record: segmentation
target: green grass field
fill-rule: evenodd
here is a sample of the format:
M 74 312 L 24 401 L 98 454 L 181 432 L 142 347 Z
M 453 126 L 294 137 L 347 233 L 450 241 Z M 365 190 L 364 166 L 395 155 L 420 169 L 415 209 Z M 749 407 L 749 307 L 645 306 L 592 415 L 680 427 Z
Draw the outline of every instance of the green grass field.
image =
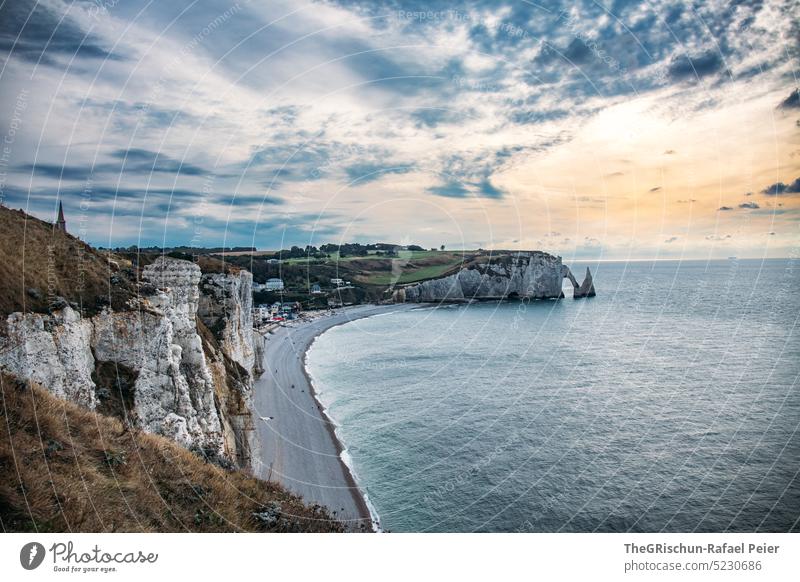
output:
M 444 276 L 473 261 L 478 252 L 459 251 L 400 251 L 397 257 L 371 253 L 365 256 L 349 256 L 341 257 L 335 252 L 329 258 L 319 259 L 304 257 L 284 259 L 280 265 L 268 265 L 262 261 L 248 262 L 248 257 L 236 257 L 243 268 L 248 268 L 262 280 L 271 277 L 279 277 L 283 279 L 287 289 L 300 293 L 308 288 L 309 283 L 319 282 L 323 289 L 331 288 L 331 278 L 339 278 L 349 281 L 372 299 L 384 298 L 382 294 L 390 284 L 408 284 Z
M 383 285 L 413 283 L 427 279 L 434 279 L 443 275 L 452 268 L 461 263 L 461 261 L 457 261 L 441 265 L 431 265 L 427 267 L 423 267 L 409 271 L 402 272 L 398 280 L 394 282 L 394 274 L 385 272 L 375 273 L 366 277 L 359 277 L 359 280 L 370 285 Z
M 375 285 L 405 284 L 428 279 L 440 277 L 463 262 L 460 256 L 444 263 L 420 266 L 406 266 L 401 268 L 399 280 L 394 280 L 394 274 L 390 271 L 382 271 L 373 273 L 365 277 L 360 275 L 359 279 L 365 283 Z

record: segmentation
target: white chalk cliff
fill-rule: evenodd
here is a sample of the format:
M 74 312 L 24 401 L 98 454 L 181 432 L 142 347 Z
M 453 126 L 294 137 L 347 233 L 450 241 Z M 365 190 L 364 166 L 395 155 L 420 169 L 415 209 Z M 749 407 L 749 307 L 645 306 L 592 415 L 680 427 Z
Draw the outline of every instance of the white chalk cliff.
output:
M 252 422 L 252 379 L 259 374 L 263 338 L 252 328 L 251 297 L 252 274 L 243 271 L 237 274 L 202 274 L 199 267 L 190 261 L 161 257 L 142 270 L 143 292 L 129 311 L 105 310 L 91 318 L 83 318 L 68 305 L 50 315 L 13 313 L 7 318 L 6 337 L 0 338 L 0 366 L 24 379 L 34 380 L 59 396 L 91 409 L 121 415 L 135 427 L 168 437 L 215 460 L 227 461 L 249 469 L 256 444 Z
M 589 296 L 588 287 L 584 294 L 578 295 L 580 287 L 568 267 L 563 265 L 560 257 L 537 251 L 498 255 L 494 257 L 487 257 L 485 261 L 478 261 L 449 276 L 420 282 L 395 291 L 394 296 L 395 301 L 422 302 L 444 302 L 514 298 L 546 299 L 564 297 L 562 289 L 562 280 L 567 277 L 574 285 L 576 292 L 575 297 Z M 590 294 L 594 296 L 594 289 L 592 285 Z M 591 286 L 591 277 L 587 270 L 587 274 Z

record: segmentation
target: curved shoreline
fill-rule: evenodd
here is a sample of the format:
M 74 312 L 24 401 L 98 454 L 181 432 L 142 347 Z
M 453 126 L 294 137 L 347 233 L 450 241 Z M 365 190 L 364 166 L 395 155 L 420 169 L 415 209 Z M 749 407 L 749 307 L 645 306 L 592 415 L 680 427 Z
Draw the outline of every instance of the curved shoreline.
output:
M 367 492 L 361 487 L 351 464 L 345 460 L 344 455 L 347 451 L 343 441 L 336 432 L 337 424 L 320 399 L 312 376 L 308 369 L 307 357 L 311 348 L 319 337 L 324 333 L 347 322 L 342 322 L 333 325 L 317 333 L 308 345 L 302 357 L 303 372 L 309 384 L 311 392 L 327 422 L 327 427 L 334 443 L 347 480 L 357 492 L 357 502 L 365 512 L 365 516 L 369 517 L 372 530 L 376 532 L 381 532 L 380 519 L 376 509 L 369 501 Z M 370 317 L 366 315 L 361 318 Z
M 259 477 L 278 482 L 291 491 L 300 495 L 308 502 L 327 506 L 338 519 L 352 525 L 354 530 L 379 530 L 378 516 L 370 508 L 366 494 L 359 486 L 352 469 L 342 457 L 347 450 L 336 433 L 337 426 L 319 399 L 311 376 L 306 367 L 306 358 L 309 349 L 317 337 L 333 327 L 374 315 L 418 307 L 414 305 L 391 304 L 355 306 L 329 315 L 279 328 L 265 337 L 264 366 L 265 373 L 255 383 L 254 404 L 259 448 L 256 472 Z

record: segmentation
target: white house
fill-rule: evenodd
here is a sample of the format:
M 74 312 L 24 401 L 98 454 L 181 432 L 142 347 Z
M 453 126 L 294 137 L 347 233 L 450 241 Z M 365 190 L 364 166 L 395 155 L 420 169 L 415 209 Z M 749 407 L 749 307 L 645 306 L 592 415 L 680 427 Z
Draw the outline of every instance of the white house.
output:
M 340 278 L 332 278 L 330 281 L 333 286 L 337 287 L 341 286 L 345 284 L 344 280 Z
M 253 309 L 253 317 L 256 324 L 261 323 L 270 318 L 271 314 L 269 305 L 259 305 Z
M 269 278 L 266 283 L 266 289 L 270 291 L 280 291 L 284 289 L 284 284 L 282 279 L 276 278 Z

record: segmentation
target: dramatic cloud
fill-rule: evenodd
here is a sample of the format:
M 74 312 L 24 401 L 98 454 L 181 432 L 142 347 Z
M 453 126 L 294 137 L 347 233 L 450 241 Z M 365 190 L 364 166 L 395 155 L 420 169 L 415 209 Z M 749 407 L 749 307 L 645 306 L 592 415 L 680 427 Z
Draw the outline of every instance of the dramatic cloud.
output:
M 786 194 L 793 194 L 800 193 L 800 178 L 798 178 L 789 184 L 787 184 L 780 182 L 773 184 L 762 190 L 762 193 L 771 196 L 776 196 Z
M 461 198 L 469 196 L 470 191 L 461 184 L 454 182 L 449 182 L 442 185 L 430 187 L 426 190 L 430 193 L 439 196 L 453 198 Z
M 671 78 L 678 80 L 683 80 L 689 78 L 701 78 L 717 72 L 721 70 L 723 66 L 723 62 L 721 56 L 715 52 L 708 52 L 692 57 L 684 55 L 678 55 L 674 57 L 668 68 L 668 72 Z
M 746 209 L 759 209 L 760 207 L 757 203 L 753 202 L 748 202 L 740 204 L 739 203 L 739 208 Z
M 481 197 L 490 198 L 502 198 L 505 193 L 500 189 L 495 186 L 486 178 L 477 185 L 477 191 Z
M 786 109 L 800 108 L 800 89 L 796 89 L 790 93 L 790 94 L 785 100 L 780 103 L 779 108 Z
M 23 164 L 16 167 L 15 171 L 23 173 L 32 173 L 37 176 L 60 180 L 73 180 L 84 181 L 97 174 L 137 174 L 146 176 L 155 173 L 161 173 L 173 175 L 203 176 L 209 172 L 205 169 L 189 163 L 173 159 L 166 155 L 142 149 L 110 151 L 110 157 L 116 160 L 112 162 L 101 162 L 94 166 L 74 166 L 42 163 L 30 164 Z
M 431 0 L 289 2 L 152 2 L 133 0 L 111 3 L 19 0 L 0 4 L 0 96 L 7 128 L 14 122 L 14 145 L 2 168 L 2 200 L 50 220 L 59 199 L 71 217 L 85 208 L 89 242 L 185 244 L 200 234 L 208 244 L 305 245 L 311 236 L 345 236 L 401 240 L 406 235 L 427 246 L 533 247 L 544 241 L 556 252 L 630 256 L 630 249 L 660 249 L 665 232 L 681 232 L 681 253 L 701 249 L 717 218 L 718 200 L 737 200 L 756 176 L 777 176 L 763 194 L 785 197 L 787 206 L 767 216 L 766 210 L 744 205 L 753 234 L 790 227 L 796 216 L 800 180 L 791 181 L 793 140 L 798 103 L 795 17 L 789 4 L 776 0 L 722 3 L 550 2 Z M 555 231 L 570 236 L 544 237 L 539 233 Z
M 388 166 L 376 163 L 365 162 L 347 166 L 345 169 L 348 179 L 352 182 L 356 182 L 362 184 L 374 181 L 391 174 L 402 174 L 410 172 L 413 168 L 409 165 L 394 166 Z
M 103 47 L 95 36 L 85 31 L 69 16 L 64 16 L 52 10 L 48 3 L 29 0 L 16 0 L 3 3 L 0 9 L 0 51 L 9 53 L 12 57 L 52 66 L 58 62 L 65 64 L 72 58 L 113 59 L 121 58 Z

